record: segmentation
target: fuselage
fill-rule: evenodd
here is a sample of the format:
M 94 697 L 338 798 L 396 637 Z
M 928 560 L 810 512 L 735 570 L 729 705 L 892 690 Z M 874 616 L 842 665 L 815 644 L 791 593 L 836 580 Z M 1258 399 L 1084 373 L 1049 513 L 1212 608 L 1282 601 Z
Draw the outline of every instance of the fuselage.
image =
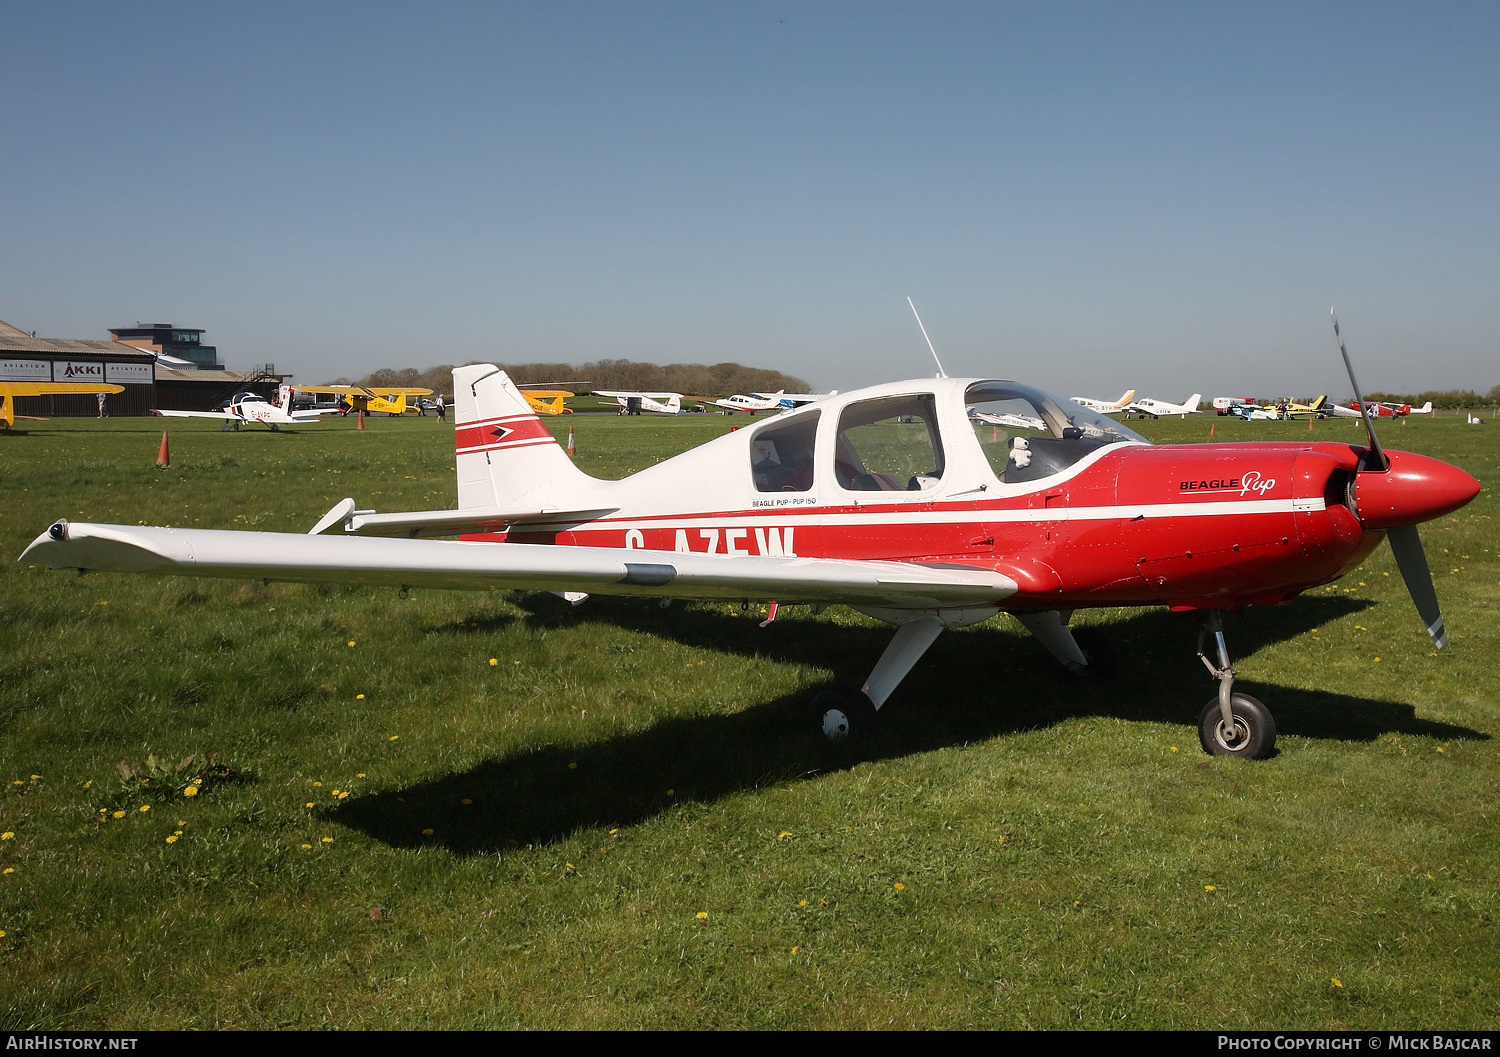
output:
M 1285 602 L 1358 566 L 1392 526 L 1433 518 L 1468 501 L 1479 487 L 1467 473 L 1423 456 L 1390 452 L 1408 482 L 1380 521 L 1363 515 L 1354 483 L 1361 447 L 1337 443 L 1244 443 L 1154 447 L 1120 425 L 1068 402 L 1064 420 L 1053 403 L 1038 402 L 1033 413 L 1056 427 L 1048 433 L 971 420 L 967 408 L 977 397 L 1005 397 L 1013 383 L 943 379 L 890 385 L 834 397 L 712 441 L 622 481 L 597 483 L 586 502 L 618 509 L 595 520 L 531 524 L 516 530 L 464 538 L 716 554 L 868 559 L 977 566 L 1003 573 L 1021 585 L 1005 609 L 1046 609 L 1147 604 L 1220 608 Z M 1013 414 L 1017 399 L 991 405 Z

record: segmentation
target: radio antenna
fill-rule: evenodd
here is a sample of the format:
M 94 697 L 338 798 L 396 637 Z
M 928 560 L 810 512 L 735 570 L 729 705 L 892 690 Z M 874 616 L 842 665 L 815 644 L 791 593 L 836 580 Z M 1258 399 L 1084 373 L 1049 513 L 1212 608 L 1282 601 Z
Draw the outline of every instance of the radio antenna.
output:
M 944 380 L 948 377 L 945 372 L 937 355 L 930 339 L 910 297 L 908 297 L 908 302 L 911 307 L 915 317 L 937 365 L 937 377 Z

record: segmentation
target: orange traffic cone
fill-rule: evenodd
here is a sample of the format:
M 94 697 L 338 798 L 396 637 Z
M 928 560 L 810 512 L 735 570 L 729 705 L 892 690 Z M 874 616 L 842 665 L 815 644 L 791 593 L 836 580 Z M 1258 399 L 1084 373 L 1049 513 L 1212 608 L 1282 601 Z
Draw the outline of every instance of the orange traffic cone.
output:
M 1211 437 L 1215 435 L 1215 427 L 1212 423 L 1210 433 Z
M 170 458 L 168 438 L 168 433 L 164 429 L 161 441 L 156 465 L 161 468 L 167 468 L 170 464 Z
M 364 430 L 364 412 L 362 409 L 358 411 L 357 426 L 358 430 Z
M 567 454 L 571 457 L 576 457 L 576 447 L 573 427 L 570 426 L 568 435 L 566 448 Z
M 1308 424 L 1309 431 L 1313 431 L 1313 417 L 1309 415 Z

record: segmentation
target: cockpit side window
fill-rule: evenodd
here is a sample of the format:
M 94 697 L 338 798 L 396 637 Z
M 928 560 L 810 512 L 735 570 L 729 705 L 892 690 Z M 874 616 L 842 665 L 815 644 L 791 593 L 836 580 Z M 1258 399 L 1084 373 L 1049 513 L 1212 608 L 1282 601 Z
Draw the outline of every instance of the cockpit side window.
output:
M 965 396 L 970 423 L 991 468 L 1004 484 L 1025 483 L 1058 474 L 1096 449 L 1113 443 L 1149 443 L 1144 438 L 1117 422 L 1075 403 L 1029 387 L 1003 382 L 985 382 L 970 387 Z
M 835 477 L 842 488 L 854 491 L 923 491 L 938 487 L 944 468 L 944 455 L 938 428 L 934 396 L 928 393 L 857 402 L 848 406 L 841 415 L 834 459 Z
M 790 420 L 760 430 L 751 441 L 751 472 L 756 490 L 760 492 L 805 492 L 812 489 L 814 474 L 814 443 L 820 411 L 814 411 L 794 416 Z

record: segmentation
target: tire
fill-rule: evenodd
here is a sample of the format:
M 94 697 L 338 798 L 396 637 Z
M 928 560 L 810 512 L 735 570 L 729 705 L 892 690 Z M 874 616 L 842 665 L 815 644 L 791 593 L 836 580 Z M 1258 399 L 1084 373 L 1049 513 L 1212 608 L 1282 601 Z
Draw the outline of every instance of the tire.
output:
M 1275 719 L 1261 701 L 1249 695 L 1234 693 L 1231 698 L 1231 709 L 1237 736 L 1233 738 L 1226 737 L 1223 727 L 1218 696 L 1211 699 L 1200 714 L 1198 725 L 1201 746 L 1209 755 L 1257 759 L 1267 758 L 1274 750 L 1276 731 Z
M 834 743 L 841 743 L 870 736 L 877 730 L 878 716 L 875 707 L 862 691 L 843 688 L 835 688 L 818 693 L 811 703 L 808 715 L 809 727 L 814 734 Z
M 1113 679 L 1118 673 L 1118 658 L 1110 640 L 1102 631 L 1096 628 L 1087 627 L 1072 630 L 1074 639 L 1087 660 L 1087 667 L 1080 673 L 1103 679 Z

